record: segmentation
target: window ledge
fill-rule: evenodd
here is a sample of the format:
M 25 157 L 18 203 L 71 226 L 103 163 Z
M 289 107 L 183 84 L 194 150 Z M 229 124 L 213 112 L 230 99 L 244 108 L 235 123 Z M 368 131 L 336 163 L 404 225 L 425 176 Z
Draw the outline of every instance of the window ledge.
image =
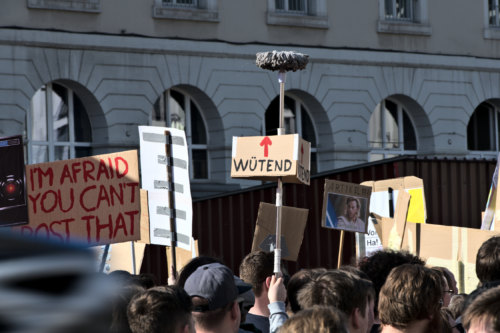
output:
M 66 0 L 28 0 L 27 4 L 28 8 L 39 9 L 59 10 L 74 11 L 94 13 L 101 13 L 101 4 L 100 0 L 98 1 Z
M 209 10 L 205 9 L 193 8 L 183 8 L 165 7 L 153 6 L 153 17 L 159 19 L 168 19 L 185 20 L 200 21 L 215 22 L 219 22 L 218 11 Z
M 299 15 L 287 14 L 272 12 L 268 12 L 267 17 L 267 24 L 270 25 L 293 26 L 306 27 L 311 28 L 324 29 L 328 29 L 328 16 Z
M 490 26 L 486 28 L 485 27 L 483 34 L 484 38 L 487 39 L 500 39 L 500 25 L 499 27 L 495 26 Z
M 379 33 L 400 34 L 419 35 L 426 36 L 430 36 L 432 33 L 431 25 L 412 22 L 399 21 L 379 20 L 378 23 L 377 30 Z

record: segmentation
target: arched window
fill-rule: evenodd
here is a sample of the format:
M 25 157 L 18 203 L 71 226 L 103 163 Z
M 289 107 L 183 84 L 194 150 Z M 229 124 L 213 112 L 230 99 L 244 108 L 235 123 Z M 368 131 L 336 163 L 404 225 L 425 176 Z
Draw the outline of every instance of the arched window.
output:
M 482 102 L 475 110 L 470 119 L 467 129 L 468 149 L 472 151 L 492 152 L 499 153 L 500 139 L 499 133 L 500 125 L 499 108 L 488 102 Z
M 317 173 L 317 159 L 316 154 L 317 148 L 317 141 L 314 126 L 308 111 L 304 104 L 299 100 L 293 97 L 285 96 L 284 111 L 284 119 L 286 134 L 298 133 L 302 138 L 311 143 L 311 174 Z M 279 126 L 279 96 L 273 100 L 266 111 L 265 118 L 265 131 L 262 135 L 277 135 L 277 129 Z
M 91 127 L 87 112 L 82 102 L 76 94 L 70 89 L 62 85 L 55 83 L 48 83 L 40 88 L 32 97 L 30 109 L 26 123 L 27 128 L 26 132 L 28 156 L 28 164 L 82 157 L 91 155 L 91 146 L 92 136 Z
M 208 141 L 206 127 L 199 108 L 191 97 L 178 89 L 169 89 L 163 93 L 154 106 L 152 124 L 154 126 L 172 127 L 184 130 L 186 132 L 186 136 L 190 161 L 190 174 L 192 179 L 209 179 L 207 143 Z
M 388 158 L 404 154 L 416 154 L 417 146 L 416 136 L 413 124 L 402 104 L 386 99 L 377 105 L 371 117 L 369 125 L 369 142 L 371 149 L 370 161 Z

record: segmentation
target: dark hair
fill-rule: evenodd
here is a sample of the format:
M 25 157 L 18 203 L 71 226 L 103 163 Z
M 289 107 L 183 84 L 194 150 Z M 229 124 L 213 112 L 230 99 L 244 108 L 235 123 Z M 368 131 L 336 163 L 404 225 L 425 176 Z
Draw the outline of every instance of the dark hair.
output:
M 297 297 L 299 290 L 306 284 L 322 274 L 322 273 L 326 272 L 326 268 L 316 268 L 314 269 L 304 269 L 299 271 L 292 275 L 288 283 L 287 288 L 287 292 L 288 306 L 293 313 L 298 312 L 301 308 L 298 302 Z
M 425 265 L 424 261 L 418 257 L 406 251 L 397 251 L 388 249 L 384 249 L 376 252 L 368 257 L 364 257 L 358 264 L 359 269 L 367 275 L 373 283 L 375 291 L 375 307 L 374 312 L 375 316 L 378 316 L 378 296 L 382 287 L 385 282 L 387 277 L 393 268 L 405 264 L 412 264 Z
M 250 253 L 243 259 L 240 265 L 239 270 L 240 277 L 243 281 L 252 285 L 252 289 L 254 293 L 257 297 L 261 295 L 262 291 L 262 283 L 269 277 L 273 275 L 274 265 L 274 256 L 273 252 L 266 252 L 261 250 L 257 250 Z
M 398 329 L 404 329 L 414 321 L 430 318 L 436 318 L 440 322 L 440 317 L 439 313 L 442 305 L 442 277 L 435 271 L 421 265 L 405 264 L 394 268 L 390 273 L 380 291 L 378 308 L 379 312 L 379 318 L 382 324 L 392 326 Z
M 298 294 L 298 301 L 301 308 L 304 309 L 309 308 L 315 305 L 332 306 L 340 310 L 349 317 L 356 308 L 360 309 L 361 314 L 364 318 L 367 304 L 370 300 L 374 299 L 374 291 L 371 280 L 362 279 L 355 275 L 346 271 L 336 270 L 329 270 L 313 280 L 309 282 L 301 288 Z
M 187 279 L 197 268 L 206 264 L 219 263 L 223 264 L 223 262 L 217 258 L 206 256 L 200 256 L 191 259 L 181 270 L 176 281 L 176 285 L 184 289 L 184 285 Z
M 473 323 L 482 323 L 487 328 L 492 329 L 496 332 L 500 332 L 500 286 L 493 288 L 485 291 L 478 296 L 476 298 L 467 308 L 462 317 L 463 327 L 468 330 Z
M 167 286 L 161 289 L 151 289 L 135 295 L 132 299 L 127 310 L 127 315 L 131 331 L 134 333 L 155 333 L 174 332 L 191 323 L 191 316 L 192 304 L 191 299 L 187 293 L 181 288 L 177 286 Z
M 494 236 L 484 242 L 479 249 L 476 256 L 476 274 L 481 284 L 482 283 L 489 282 L 491 281 L 500 280 L 500 236 Z
M 201 312 L 193 312 L 193 318 L 197 326 L 208 330 L 217 327 L 224 319 L 227 313 L 231 310 L 234 305 L 235 301 L 233 301 L 222 307 L 214 310 Z M 197 296 L 192 297 L 193 307 L 202 307 L 208 305 L 208 300 Z
M 127 308 L 129 303 L 133 296 L 146 290 L 142 287 L 135 284 L 128 284 L 121 288 L 116 296 L 112 301 L 112 320 L 109 331 L 111 333 L 126 333 L 131 332 L 128 321 L 127 314 Z

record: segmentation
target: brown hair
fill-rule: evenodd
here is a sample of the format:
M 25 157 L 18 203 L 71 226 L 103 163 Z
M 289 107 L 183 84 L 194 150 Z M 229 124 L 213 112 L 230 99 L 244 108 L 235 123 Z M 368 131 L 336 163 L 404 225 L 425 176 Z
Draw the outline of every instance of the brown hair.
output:
M 345 317 L 339 310 L 326 306 L 315 306 L 311 308 L 302 310 L 298 312 L 285 322 L 278 332 L 283 333 L 308 333 L 312 332 L 321 333 L 348 333 Z
M 297 299 L 299 290 L 309 282 L 320 276 L 322 273 L 326 272 L 326 268 L 317 268 L 313 269 L 304 269 L 299 271 L 292 275 L 287 285 L 287 296 L 289 309 L 294 313 L 298 312 L 301 308 L 299 304 Z
M 212 329 L 220 324 L 224 319 L 227 313 L 231 311 L 231 309 L 234 305 L 234 301 L 229 303 L 225 306 L 221 308 L 209 311 L 201 312 L 193 312 L 193 318 L 197 326 L 208 330 Z M 208 304 L 208 300 L 200 297 L 194 296 L 192 298 L 193 306 L 198 307 L 203 306 Z
M 269 277 L 273 275 L 274 263 L 274 254 L 271 252 L 266 252 L 261 250 L 257 250 L 250 253 L 243 259 L 240 265 L 239 269 L 240 277 L 243 281 L 252 285 L 252 289 L 254 293 L 257 297 L 261 295 L 262 291 L 262 283 Z
M 481 284 L 491 281 L 500 280 L 500 236 L 494 236 L 484 242 L 479 249 L 476 256 L 476 274 Z
M 309 282 L 298 292 L 298 302 L 301 308 L 304 309 L 317 305 L 332 306 L 338 308 L 349 317 L 356 308 L 361 310 L 361 315 L 365 317 L 365 310 L 368 302 L 374 299 L 374 290 L 371 281 L 366 280 L 346 271 L 336 270 L 331 270 L 322 274 L 316 279 Z
M 400 266 L 393 268 L 388 277 L 380 292 L 378 305 L 379 317 L 383 325 L 389 325 L 399 329 L 404 329 L 414 321 L 430 318 L 440 318 L 440 310 L 442 302 L 442 277 L 436 272 L 424 266 L 408 264 L 405 264 Z
M 133 333 L 152 333 L 175 332 L 191 322 L 192 301 L 186 292 L 182 288 L 175 286 L 167 286 L 164 290 L 154 289 L 147 290 L 134 296 L 129 305 L 127 311 L 127 315 L 130 328 Z
M 500 332 L 500 286 L 486 290 L 474 299 L 474 300 L 466 309 L 462 317 L 462 322 L 465 329 L 467 330 L 474 324 L 483 326 L 495 332 Z

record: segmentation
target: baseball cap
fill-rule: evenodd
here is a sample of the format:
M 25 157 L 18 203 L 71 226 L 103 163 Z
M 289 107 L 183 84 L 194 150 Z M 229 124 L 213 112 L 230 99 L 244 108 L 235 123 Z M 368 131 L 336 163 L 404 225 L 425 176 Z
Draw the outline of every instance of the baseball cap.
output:
M 197 306 L 192 310 L 195 312 L 204 312 L 219 309 L 236 300 L 239 294 L 248 291 L 251 286 L 236 286 L 234 276 L 231 270 L 226 266 L 219 263 L 212 263 L 198 267 L 187 279 L 185 283 L 184 288 L 191 297 L 197 296 L 206 299 L 208 304 L 201 306 Z

